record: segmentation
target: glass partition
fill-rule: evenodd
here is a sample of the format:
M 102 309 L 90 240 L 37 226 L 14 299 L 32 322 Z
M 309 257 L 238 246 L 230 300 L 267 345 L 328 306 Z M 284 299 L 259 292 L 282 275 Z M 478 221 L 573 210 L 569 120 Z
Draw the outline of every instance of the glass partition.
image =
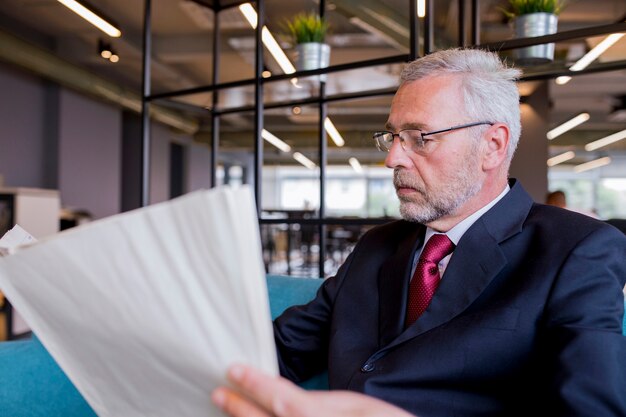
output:
M 220 115 L 220 123 L 217 165 L 218 163 L 217 180 L 217 185 L 225 185 L 238 186 L 247 184 L 254 188 L 256 178 L 254 160 L 254 144 L 255 140 L 254 127 L 254 115 L 251 111 L 242 113 L 228 114 Z
M 256 2 L 219 10 L 218 86 L 212 86 L 214 11 L 196 2 L 173 3 L 155 0 L 153 15 L 153 37 L 152 72 L 158 74 L 152 92 L 171 92 L 170 97 L 152 101 L 169 117 L 192 130 L 195 142 L 211 145 L 213 117 L 218 119 L 216 158 L 216 185 L 260 184 L 260 221 L 267 272 L 300 276 L 327 276 L 333 273 L 348 254 L 357 238 L 369 227 L 399 217 L 398 203 L 392 183 L 392 171 L 384 166 L 385 154 L 377 151 L 370 136 L 385 125 L 399 75 L 413 48 L 419 56 L 430 46 L 435 50 L 471 44 L 474 32 L 471 6 L 474 2 L 445 0 L 430 3 L 435 7 L 424 17 L 411 16 L 409 3 L 403 0 L 376 1 L 339 0 L 325 3 L 323 14 L 331 28 L 325 40 L 331 46 L 330 72 L 303 76 L 297 62 L 296 45 L 287 33 L 286 21 L 303 12 L 319 12 L 320 4 L 314 0 L 266 1 L 264 24 L 289 64 L 285 65 L 263 42 L 263 67 L 256 73 L 256 35 L 249 12 L 256 13 Z M 624 39 L 620 39 L 580 72 L 570 70 L 574 64 L 613 33 L 599 33 L 602 25 L 614 24 L 620 16 L 626 16 L 626 4 L 610 1 L 610 7 L 583 1 L 568 3 L 560 14 L 553 61 L 541 64 L 525 62 L 516 59 L 518 47 L 511 48 L 514 30 L 502 12 L 508 1 L 478 2 L 479 44 L 497 51 L 509 63 L 525 71 L 519 86 L 523 104 L 543 93 L 545 109 L 536 113 L 533 141 L 545 141 L 549 159 L 571 152 L 575 156 L 547 168 L 550 189 L 561 188 L 568 190 L 572 207 L 602 218 L 623 216 L 626 141 L 617 141 L 598 150 L 585 149 L 590 142 L 619 133 L 624 129 L 626 96 Z M 546 139 L 542 133 L 583 112 L 589 116 L 585 122 L 558 137 Z M 611 162 L 588 172 L 577 172 L 577 165 L 609 157 Z M 262 154 L 255 154 L 255 123 L 261 119 Z M 167 16 L 177 16 L 188 24 L 173 26 Z M 262 84 L 262 104 L 257 103 L 255 84 Z M 411 25 L 420 30 L 412 41 Z M 432 44 L 426 45 L 429 24 Z M 319 147 L 324 135 L 325 147 Z
M 269 214 L 277 215 L 281 214 L 287 218 L 310 218 L 317 217 L 320 203 L 319 180 L 320 165 L 319 158 L 319 110 L 317 106 L 299 106 L 297 112 L 291 107 L 271 109 L 265 111 L 263 139 L 264 139 L 263 184 L 262 208 Z

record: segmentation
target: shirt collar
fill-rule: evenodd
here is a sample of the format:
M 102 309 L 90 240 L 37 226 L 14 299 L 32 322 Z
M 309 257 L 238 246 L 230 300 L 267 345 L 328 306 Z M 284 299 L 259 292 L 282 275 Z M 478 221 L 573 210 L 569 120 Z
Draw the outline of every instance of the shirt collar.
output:
M 456 246 L 465 232 L 485 213 L 507 194 L 511 187 L 507 184 L 504 190 L 490 202 L 469 216 L 445 233 L 448 237 Z M 435 234 L 440 233 L 429 227 L 427 227 L 424 243 L 426 242 Z

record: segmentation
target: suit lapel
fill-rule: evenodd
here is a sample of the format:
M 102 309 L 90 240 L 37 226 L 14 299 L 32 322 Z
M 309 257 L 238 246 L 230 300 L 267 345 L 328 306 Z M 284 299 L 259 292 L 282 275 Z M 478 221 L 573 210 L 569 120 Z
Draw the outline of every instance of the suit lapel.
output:
M 404 317 L 406 307 L 408 286 L 413 258 L 416 248 L 422 245 L 426 228 L 421 225 L 416 225 L 414 232 L 408 234 L 398 245 L 398 250 L 382 264 L 378 280 L 379 302 L 379 346 L 385 346 L 398 336 L 403 331 Z
M 512 180 L 511 189 L 505 197 L 473 224 L 463 236 L 452 256 L 439 286 L 427 310 L 404 332 L 398 332 L 399 336 L 387 345 L 381 345 L 385 350 L 393 347 L 447 322 L 460 314 L 481 295 L 490 283 L 507 264 L 507 260 L 500 246 L 501 242 L 520 232 L 527 215 L 532 205 L 532 200 L 517 181 Z M 403 298 L 395 298 L 402 311 L 396 314 L 396 321 L 403 322 L 397 315 L 403 315 L 406 307 L 406 295 L 408 284 L 408 272 L 404 281 Z M 389 334 L 393 326 L 385 321 Z M 411 255 L 415 249 L 414 245 Z

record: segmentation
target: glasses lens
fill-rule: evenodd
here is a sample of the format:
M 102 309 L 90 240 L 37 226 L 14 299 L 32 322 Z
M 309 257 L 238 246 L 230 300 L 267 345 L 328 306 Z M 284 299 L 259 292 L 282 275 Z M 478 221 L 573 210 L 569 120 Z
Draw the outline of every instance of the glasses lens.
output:
M 373 135 L 376 142 L 377 148 L 381 151 L 388 152 L 392 145 L 393 141 L 393 135 L 388 132 L 377 132 Z
M 423 150 L 424 146 L 424 141 L 422 136 L 422 132 L 419 130 L 405 130 L 400 133 L 401 137 L 404 147 L 405 145 L 405 150 L 410 150 L 415 152 L 419 152 Z

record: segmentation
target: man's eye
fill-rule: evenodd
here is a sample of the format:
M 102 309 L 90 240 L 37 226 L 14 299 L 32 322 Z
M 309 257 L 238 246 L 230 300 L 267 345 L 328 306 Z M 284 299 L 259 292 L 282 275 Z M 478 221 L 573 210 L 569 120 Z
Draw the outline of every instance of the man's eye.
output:
M 415 141 L 420 141 L 421 139 L 421 135 L 419 132 L 415 132 L 407 135 L 410 139 L 410 140 Z

